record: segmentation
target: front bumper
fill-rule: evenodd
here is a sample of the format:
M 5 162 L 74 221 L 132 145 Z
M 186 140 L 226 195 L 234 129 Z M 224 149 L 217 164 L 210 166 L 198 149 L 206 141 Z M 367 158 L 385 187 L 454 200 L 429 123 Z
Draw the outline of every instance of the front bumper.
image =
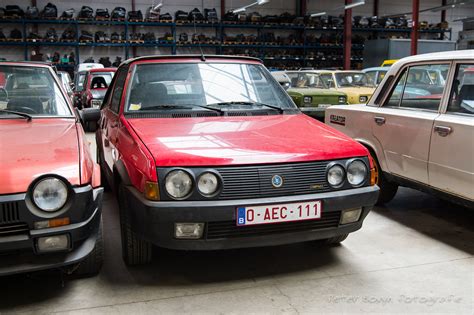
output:
M 187 250 L 210 250 L 278 245 L 323 239 L 353 232 L 361 228 L 363 221 L 377 200 L 379 190 L 378 186 L 372 186 L 348 190 L 314 194 L 268 198 L 237 200 L 189 201 L 173 201 L 155 202 L 147 200 L 134 188 L 129 186 L 126 191 L 128 204 L 124 208 L 128 209 L 131 226 L 135 233 L 156 245 L 168 248 Z M 304 226 L 302 229 L 300 223 L 285 225 L 286 223 L 269 224 L 273 230 L 257 228 L 250 233 L 239 233 L 242 227 L 235 227 L 237 207 L 249 205 L 268 205 L 272 204 L 311 201 L 322 200 L 322 218 L 331 217 L 333 225 Z M 174 239 L 174 223 L 205 222 L 205 231 L 202 239 L 193 240 Z M 337 216 L 341 210 L 362 207 L 362 213 L 360 219 L 355 223 L 340 225 Z M 211 227 L 216 226 L 227 226 L 228 235 L 219 237 L 211 236 Z
M 79 262 L 85 258 L 93 251 L 98 235 L 101 218 L 103 188 L 94 188 L 88 186 L 75 189 L 76 193 L 74 201 L 68 210 L 63 216 L 71 216 L 71 224 L 63 226 L 36 230 L 32 228 L 34 222 L 45 218 L 38 218 L 26 209 L 26 194 L 18 194 L 0 197 L 0 203 L 13 202 L 18 202 L 19 214 L 18 221 L 29 227 L 24 233 L 0 237 L 0 276 L 57 268 L 67 266 Z M 71 246 L 68 251 L 51 253 L 38 253 L 36 246 L 38 237 L 68 234 Z M 8 225 L 4 224 L 0 226 L 7 227 Z

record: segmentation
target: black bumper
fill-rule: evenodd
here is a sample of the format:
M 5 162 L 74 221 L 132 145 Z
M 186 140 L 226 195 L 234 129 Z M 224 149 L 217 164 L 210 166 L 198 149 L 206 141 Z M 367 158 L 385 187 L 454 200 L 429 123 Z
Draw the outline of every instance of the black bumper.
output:
M 19 194 L 0 197 L 0 203 L 13 202 L 18 203 L 19 215 L 18 221 L 22 222 L 28 229 L 22 233 L 0 237 L 0 276 L 57 268 L 67 266 L 79 262 L 88 256 L 94 248 L 98 235 L 101 215 L 103 188 L 92 189 L 88 186 L 75 189 L 75 197 L 67 212 L 59 217 L 71 217 L 71 224 L 58 227 L 41 229 L 37 230 L 33 229 L 33 223 L 46 219 L 37 217 L 27 210 L 28 205 L 25 201 L 26 194 Z M 36 242 L 39 237 L 56 235 L 65 234 L 69 236 L 71 246 L 68 251 L 52 253 L 37 253 Z M 2 227 L 8 227 L 4 223 Z
M 154 202 L 147 200 L 134 187 L 127 187 L 127 197 L 129 216 L 133 230 L 140 236 L 156 245 L 168 248 L 188 250 L 210 250 L 278 245 L 328 238 L 356 231 L 362 227 L 362 222 L 377 200 L 379 189 L 376 185 L 355 189 L 315 194 L 269 198 L 238 200 L 188 201 Z M 266 225 L 273 229 L 260 228 L 240 234 L 242 227 L 235 227 L 236 215 L 236 207 L 250 205 L 264 205 L 315 200 L 322 200 L 322 220 L 321 224 L 314 224 L 310 222 L 298 223 L 282 223 Z M 174 238 L 174 223 L 201 222 L 205 223 L 205 231 L 202 239 L 196 240 L 183 240 Z M 362 214 L 358 222 L 340 226 L 338 216 L 342 210 L 362 207 Z M 227 226 L 228 235 L 224 236 L 212 234 L 210 229 L 214 226 Z M 323 222 L 326 217 L 328 222 Z

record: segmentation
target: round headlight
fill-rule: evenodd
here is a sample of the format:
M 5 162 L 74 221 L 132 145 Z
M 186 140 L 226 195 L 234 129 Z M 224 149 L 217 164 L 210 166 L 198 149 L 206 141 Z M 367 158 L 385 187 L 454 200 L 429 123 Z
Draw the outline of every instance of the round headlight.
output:
M 198 190 L 204 195 L 213 195 L 218 189 L 219 185 L 219 181 L 216 175 L 212 173 L 208 172 L 204 173 L 199 177 L 197 187 L 198 185 Z
M 350 163 L 347 169 L 347 178 L 349 183 L 354 186 L 357 186 L 362 184 L 366 178 L 367 174 L 367 168 L 365 164 L 360 160 L 354 160 L 354 161 Z
M 165 187 L 168 194 L 173 198 L 178 199 L 185 198 L 191 192 L 192 186 L 192 179 L 190 175 L 186 172 L 181 170 L 174 170 L 169 173 L 166 177 L 165 182 Z
M 58 210 L 62 208 L 65 204 L 67 200 L 68 194 L 68 189 L 65 183 L 61 179 L 51 177 L 40 180 L 35 186 L 33 190 L 33 200 L 36 206 L 40 209 L 47 212 L 53 212 Z
M 337 186 L 341 185 L 344 180 L 344 178 L 345 172 L 343 167 L 339 165 L 334 165 L 328 170 L 327 177 L 328 183 L 332 186 Z

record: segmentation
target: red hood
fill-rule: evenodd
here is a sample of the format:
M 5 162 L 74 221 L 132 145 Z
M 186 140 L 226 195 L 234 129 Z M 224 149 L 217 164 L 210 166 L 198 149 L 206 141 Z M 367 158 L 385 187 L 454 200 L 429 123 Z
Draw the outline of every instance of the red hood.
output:
M 286 115 L 247 117 L 219 117 L 197 118 L 184 118 L 128 119 L 129 123 L 147 147 L 153 156 L 157 166 L 204 166 L 258 164 L 326 160 L 368 155 L 367 150 L 361 145 L 339 132 L 303 114 L 297 115 Z
M 80 185 L 79 172 L 79 156 L 77 132 L 74 119 L 33 119 L 29 122 L 23 119 L 0 119 L 0 195 L 5 194 L 25 192 L 34 179 L 44 174 L 57 174 L 69 180 L 72 185 Z

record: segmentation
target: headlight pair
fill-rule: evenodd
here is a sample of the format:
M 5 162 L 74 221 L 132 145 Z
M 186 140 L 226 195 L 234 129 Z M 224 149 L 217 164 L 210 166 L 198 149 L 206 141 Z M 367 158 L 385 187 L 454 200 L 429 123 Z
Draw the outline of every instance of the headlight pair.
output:
M 165 180 L 165 187 L 166 191 L 172 198 L 177 199 L 184 199 L 188 197 L 192 192 L 194 185 L 194 181 L 192 176 L 187 172 L 183 170 L 173 170 L 166 175 Z M 219 189 L 220 184 L 218 176 L 216 174 L 207 171 L 200 174 L 197 178 L 197 189 L 199 193 L 206 197 L 212 197 Z
M 45 177 L 37 182 L 34 186 L 32 190 L 32 199 L 35 205 L 41 210 L 47 212 L 54 212 L 59 210 L 66 204 L 68 197 L 68 188 L 65 182 L 59 178 L 53 177 Z
M 347 169 L 342 165 L 337 163 L 333 165 L 328 169 L 327 174 L 327 180 L 331 187 L 340 187 L 343 183 L 345 179 L 353 186 L 355 187 L 359 186 L 364 183 L 367 178 L 368 173 L 366 164 L 362 161 L 358 159 L 352 161 L 347 165 Z

